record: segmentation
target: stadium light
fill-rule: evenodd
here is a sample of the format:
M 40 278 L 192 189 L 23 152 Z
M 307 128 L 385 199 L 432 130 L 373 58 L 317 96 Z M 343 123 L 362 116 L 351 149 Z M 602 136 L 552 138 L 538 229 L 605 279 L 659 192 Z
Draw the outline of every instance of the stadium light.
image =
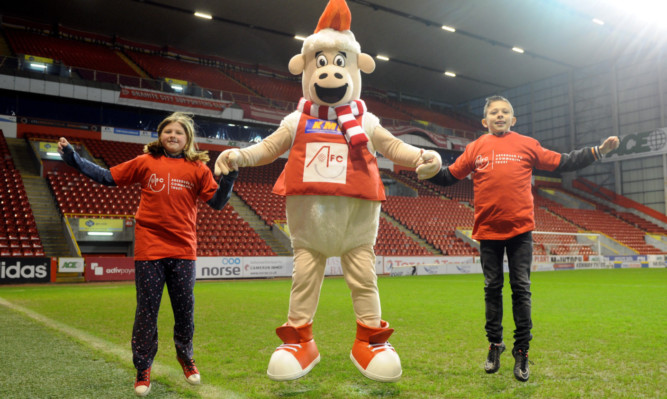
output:
M 381 55 L 376 55 L 376 58 L 383 61 L 389 61 L 389 58 L 387 56 Z
M 195 16 L 200 18 L 205 19 L 211 20 L 213 16 L 207 13 L 199 12 L 198 11 L 194 13 Z
M 516 46 L 512 48 L 512 51 L 522 54 L 525 52 L 522 48 L 518 47 L 517 48 Z
M 600 19 L 596 18 L 593 18 L 592 21 L 593 23 L 601 26 L 604 25 L 604 21 Z
M 453 27 L 445 25 L 442 25 L 441 28 L 442 29 L 446 31 L 454 33 L 455 31 L 456 33 L 456 29 Z
M 294 39 L 302 41 L 305 41 L 306 39 L 306 37 L 300 35 L 296 35 L 295 34 Z
M 640 22 L 644 23 L 648 23 L 664 29 L 664 16 L 667 12 L 667 2 L 663 1 L 649 0 L 635 0 L 631 1 L 623 0 L 606 0 L 601 2 L 616 9 L 624 20 L 631 19 L 635 19 Z
M 444 75 L 448 76 L 449 77 L 456 77 L 456 74 L 455 73 L 450 71 L 446 71 L 445 73 L 444 71 Z

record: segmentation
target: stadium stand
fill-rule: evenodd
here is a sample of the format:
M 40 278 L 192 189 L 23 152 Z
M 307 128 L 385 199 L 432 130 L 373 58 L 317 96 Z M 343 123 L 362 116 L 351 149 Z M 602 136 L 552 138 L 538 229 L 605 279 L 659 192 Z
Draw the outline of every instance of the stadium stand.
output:
M 0 129 L 0 156 L 2 160 L 0 164 L 0 210 L 2 214 L 2 222 L 0 222 L 0 256 L 44 256 L 44 250 L 36 225 L 32 209 L 19 171 L 15 169 L 3 132 Z
M 456 228 L 472 229 L 473 223 L 473 213 L 471 209 L 457 202 L 432 196 L 422 197 L 410 197 L 390 196 L 383 205 L 382 210 L 446 255 L 460 256 L 467 255 L 477 255 L 479 251 L 455 236 Z
M 94 80 L 127 85 L 138 86 L 139 76 L 112 48 L 103 45 L 86 43 L 78 40 L 69 40 L 51 36 L 47 36 L 23 30 L 5 28 L 4 31 L 10 46 L 15 54 L 36 56 L 50 58 L 66 66 L 73 67 L 80 76 L 85 79 Z M 98 72 L 108 72 L 106 74 Z
M 221 91 L 223 98 L 236 102 L 245 110 L 251 104 L 271 113 L 264 122 L 275 123 L 278 116 L 291 109 L 301 95 L 301 84 L 287 76 L 238 64 L 163 47 L 132 43 L 122 38 L 113 38 L 61 28 L 58 32 L 49 31 L 48 27 L 37 24 L 24 29 L 3 25 L 3 31 L 14 55 L 30 55 L 50 58 L 75 70 L 82 78 L 133 86 L 144 76 L 160 79 L 169 78 L 188 81 L 204 89 Z M 455 229 L 471 229 L 473 224 L 473 184 L 468 178 L 448 188 L 417 180 L 415 172 L 382 170 L 382 174 L 413 190 L 418 197 L 390 196 L 383 206 L 376 248 L 378 255 L 430 255 L 431 251 L 417 242 L 422 239 L 444 255 L 477 255 L 479 251 L 456 236 Z M 570 209 L 535 193 L 537 231 L 570 233 L 585 231 L 602 233 L 642 254 L 663 253 L 645 242 L 646 233 L 667 235 L 667 230 L 631 212 L 619 211 L 563 189 L 574 198 L 594 204 L 596 210 Z M 45 176 L 61 213 L 71 215 L 98 215 L 104 217 L 126 217 L 135 213 L 139 202 L 139 187 L 112 188 L 98 185 L 76 172 L 52 171 Z M 0 250 L 5 256 L 44 255 L 21 180 L 3 136 L 0 142 L 0 199 L 4 220 L 0 227 Z M 270 256 L 276 255 L 230 204 L 219 212 L 199 203 L 198 236 L 201 256 L 242 255 Z M 398 101 L 368 87 L 366 100 L 370 112 L 399 124 L 426 123 L 466 132 L 463 137 L 474 139 L 479 124 L 464 116 L 406 101 Z M 286 161 L 279 159 L 270 165 L 242 169 L 233 192 L 269 226 L 285 219 L 285 199 L 270 192 Z M 142 152 L 142 144 L 109 141 L 85 137 L 71 141 L 85 147 L 92 156 L 110 167 L 133 158 Z M 590 246 L 578 245 L 573 237 L 550 237 L 563 245 L 547 246 L 536 237 L 537 254 L 564 254 L 573 249 L 583 255 L 592 253 Z M 57 141 L 58 136 L 40 133 L 26 133 L 25 138 Z M 629 203 L 599 192 L 591 194 L 621 204 Z M 220 151 L 210 150 L 211 168 Z M 418 239 L 413 239 L 403 231 L 411 231 Z
M 195 83 L 202 88 L 218 90 L 250 96 L 255 95 L 252 91 L 230 78 L 215 67 L 208 66 L 190 62 L 177 60 L 165 57 L 159 55 L 147 54 L 136 51 L 126 50 L 125 53 L 139 66 L 155 79 L 169 78 L 182 80 Z

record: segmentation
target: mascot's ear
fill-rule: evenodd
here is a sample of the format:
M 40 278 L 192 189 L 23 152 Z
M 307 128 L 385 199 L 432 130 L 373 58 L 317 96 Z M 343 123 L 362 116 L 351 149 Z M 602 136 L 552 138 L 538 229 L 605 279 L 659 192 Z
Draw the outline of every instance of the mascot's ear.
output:
M 302 54 L 298 54 L 294 56 L 293 56 L 290 61 L 288 65 L 288 68 L 290 72 L 294 75 L 299 75 L 304 71 L 305 67 L 305 58 Z
M 373 72 L 375 68 L 376 65 L 374 59 L 369 55 L 364 53 L 360 53 L 358 56 L 358 65 L 361 71 L 367 74 L 369 74 Z

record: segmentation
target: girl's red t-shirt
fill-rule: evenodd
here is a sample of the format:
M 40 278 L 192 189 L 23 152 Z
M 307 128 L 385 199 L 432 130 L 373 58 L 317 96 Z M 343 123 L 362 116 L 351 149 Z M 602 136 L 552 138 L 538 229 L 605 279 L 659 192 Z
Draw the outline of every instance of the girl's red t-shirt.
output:
M 119 186 L 141 183 L 141 198 L 138 210 L 135 216 L 135 260 L 154 260 L 163 258 L 196 259 L 197 241 L 196 227 L 197 219 L 197 198 L 207 201 L 212 198 L 218 187 L 209 168 L 203 163 L 198 161 L 194 162 L 181 158 L 174 158 L 144 154 L 124 163 L 114 166 L 110 170 L 115 183 Z

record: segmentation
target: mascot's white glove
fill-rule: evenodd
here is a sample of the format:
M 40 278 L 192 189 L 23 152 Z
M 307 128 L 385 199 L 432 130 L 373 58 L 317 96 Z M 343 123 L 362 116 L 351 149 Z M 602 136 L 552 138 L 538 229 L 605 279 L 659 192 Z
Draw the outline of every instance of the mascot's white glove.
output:
M 440 171 L 442 164 L 441 156 L 436 151 L 430 150 L 425 151 L 421 150 L 420 158 L 417 162 L 417 166 L 416 170 L 419 180 L 423 180 L 428 179 L 436 175 Z
M 239 149 L 229 149 L 222 152 L 217 159 L 215 165 L 214 169 L 214 173 L 217 177 L 221 174 L 228 175 L 232 170 L 236 171 L 240 167 L 239 163 L 243 160 Z

